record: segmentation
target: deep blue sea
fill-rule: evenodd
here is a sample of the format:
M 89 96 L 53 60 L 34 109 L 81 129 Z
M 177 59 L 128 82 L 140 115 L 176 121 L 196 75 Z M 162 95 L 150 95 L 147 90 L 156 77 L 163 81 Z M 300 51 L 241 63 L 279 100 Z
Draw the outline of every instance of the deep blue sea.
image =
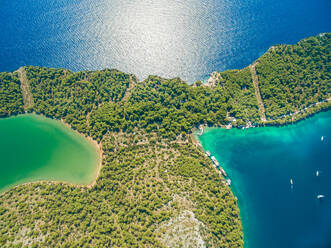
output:
M 231 188 L 238 200 L 244 231 L 244 248 L 331 248 L 331 111 L 322 113 L 293 125 L 281 127 L 267 127 L 242 130 L 238 129 L 225 130 L 221 129 L 209 129 L 199 138 L 204 148 L 212 153 L 224 168 L 232 181 Z M 317 199 L 317 195 L 325 195 L 321 201 Z M 293 186 L 289 183 L 292 178 Z
M 305 37 L 331 31 L 331 0 L 325 0 L 178 0 L 23 0 L 0 0 L 0 71 L 12 71 L 23 65 L 35 65 L 53 67 L 65 67 L 76 71 L 109 68 L 114 68 L 136 74 L 141 80 L 151 73 L 166 77 L 179 76 L 190 82 L 200 79 L 204 79 L 213 71 L 245 67 L 260 56 L 272 45 L 282 43 L 295 43 Z

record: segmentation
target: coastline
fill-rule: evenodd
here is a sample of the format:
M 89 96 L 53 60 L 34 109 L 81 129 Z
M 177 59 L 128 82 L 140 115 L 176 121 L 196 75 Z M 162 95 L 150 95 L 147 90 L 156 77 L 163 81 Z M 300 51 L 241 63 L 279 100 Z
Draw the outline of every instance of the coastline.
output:
M 215 125 L 209 126 L 205 124 L 206 125 L 199 125 L 203 127 L 204 131 L 209 131 L 207 130 L 218 128 L 230 130 L 228 129 L 246 129 L 271 126 L 277 127 L 281 127 L 296 124 L 296 123 L 311 117 L 322 112 L 326 112 L 330 110 L 331 110 L 331 98 L 328 98 L 323 101 L 315 103 L 308 107 L 304 109 L 300 110 L 295 113 L 293 113 L 283 116 L 283 117 L 271 120 L 266 120 L 266 122 L 264 123 L 253 123 L 253 126 L 233 126 L 231 122 L 226 125 Z M 200 136 L 197 132 L 199 131 L 199 128 L 193 128 L 191 132 L 197 135 Z M 313 112 L 306 112 L 310 110 Z
M 329 106 L 329 107 L 321 109 L 318 111 L 300 117 L 294 121 L 290 121 L 279 124 L 271 123 L 259 126 L 244 128 L 245 129 L 257 128 L 268 127 L 272 127 L 279 128 L 297 124 L 301 122 L 302 121 L 312 118 L 318 114 L 325 112 L 331 111 L 331 106 Z M 204 133 L 217 129 L 229 130 L 237 129 L 239 130 L 243 128 L 241 127 L 234 127 L 228 128 L 225 126 L 215 126 L 217 125 L 211 126 L 203 125 Z M 194 144 L 200 147 L 205 152 L 201 143 L 199 139 L 200 134 L 199 133 L 199 129 L 195 128 L 192 131 L 191 135 L 193 144 Z M 328 101 L 330 100 L 329 98 Z
M 61 119 L 57 121 L 59 121 L 67 127 L 69 128 L 77 134 L 85 138 L 94 146 L 98 153 L 98 162 L 96 174 L 95 178 L 90 184 L 86 184 L 87 188 L 91 188 L 95 185 L 98 178 L 99 177 L 102 166 L 103 151 L 101 141 L 99 144 L 97 141 L 93 140 L 93 138 L 89 136 L 85 136 L 85 135 L 72 128 L 72 126 L 64 121 L 65 120 Z M 43 115 L 40 115 L 46 118 L 50 118 Z M 39 114 L 34 113 L 37 115 L 39 115 Z M 56 120 L 58 119 L 53 119 Z
M 30 181 L 16 184 L 10 185 L 2 191 L 0 191 L 0 196 L 4 194 L 10 190 L 22 186 L 27 185 L 31 185 L 36 183 L 58 185 L 58 184 L 62 185 L 66 185 L 81 188 L 86 188 L 91 189 L 95 185 L 100 174 L 102 168 L 103 158 L 103 154 L 102 143 L 98 143 L 97 141 L 93 140 L 93 138 L 85 135 L 72 128 L 70 124 L 66 123 L 65 120 L 48 117 L 42 114 L 34 112 L 30 113 L 27 112 L 23 113 L 15 114 L 1 118 L 2 119 L 12 118 L 21 116 L 26 115 L 35 115 L 35 116 L 53 120 L 58 122 L 65 127 L 70 129 L 70 131 L 73 131 L 75 135 L 78 135 L 88 141 L 96 151 L 98 154 L 96 169 L 94 178 L 92 182 L 88 183 L 73 183 L 68 181 L 62 180 L 35 180 L 31 179 Z

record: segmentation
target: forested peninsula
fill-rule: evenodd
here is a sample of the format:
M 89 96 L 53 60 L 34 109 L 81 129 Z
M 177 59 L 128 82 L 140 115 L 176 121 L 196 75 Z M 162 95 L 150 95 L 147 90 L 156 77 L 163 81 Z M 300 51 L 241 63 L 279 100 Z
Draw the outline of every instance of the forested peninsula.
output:
M 265 54 L 247 68 L 213 73 L 211 78 L 205 83 L 198 81 L 190 85 L 178 78 L 168 79 L 152 76 L 141 82 L 133 75 L 114 70 L 72 72 L 68 70 L 30 66 L 22 67 L 17 72 L 0 72 L 0 118 L 32 112 L 63 121 L 82 134 L 92 138 L 99 143 L 103 151 L 101 172 L 93 187 L 75 186 L 58 182 L 40 182 L 24 184 L 13 188 L 0 195 L 0 247 L 203 247 L 243 247 L 243 234 L 237 202 L 222 176 L 214 167 L 192 135 L 193 130 L 201 125 L 227 127 L 245 127 L 286 124 L 297 121 L 319 111 L 330 109 L 331 79 L 331 34 L 327 33 L 305 39 L 294 45 L 280 45 L 271 47 Z

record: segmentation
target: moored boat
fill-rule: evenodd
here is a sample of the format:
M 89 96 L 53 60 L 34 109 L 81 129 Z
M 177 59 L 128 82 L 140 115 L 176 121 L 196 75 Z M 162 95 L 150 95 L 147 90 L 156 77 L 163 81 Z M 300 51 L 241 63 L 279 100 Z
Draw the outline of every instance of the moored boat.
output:
M 225 171 L 221 166 L 220 169 L 220 170 L 223 176 L 226 177 L 227 177 L 227 175 Z

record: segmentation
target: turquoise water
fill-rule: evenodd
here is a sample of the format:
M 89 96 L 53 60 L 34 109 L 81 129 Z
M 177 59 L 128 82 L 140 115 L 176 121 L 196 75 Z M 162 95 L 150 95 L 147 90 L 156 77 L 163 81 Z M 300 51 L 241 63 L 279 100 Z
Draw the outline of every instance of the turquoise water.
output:
M 87 184 L 92 182 L 95 178 L 97 173 L 99 158 L 97 149 L 92 143 L 63 124 L 58 121 L 43 117 L 29 114 L 4 119 L 0 119 L 0 192 L 18 184 L 40 180 L 54 180 L 80 184 Z
M 230 130 L 218 129 L 209 129 L 199 138 L 205 150 L 209 150 L 218 160 L 225 169 L 232 182 L 231 188 L 238 199 L 244 230 L 245 248 L 327 248 L 331 248 L 331 111 L 318 114 L 318 115 L 290 126 L 257 128 L 244 130 L 234 129 Z M 316 200 L 319 193 L 327 196 L 322 200 Z M 290 184 L 290 179 L 293 179 L 293 189 Z M 318 169 L 319 177 L 315 176 Z M 324 136 L 323 142 L 320 136 Z
M 137 75 L 141 81 L 150 74 L 166 77 L 180 77 L 191 82 L 199 79 L 203 79 L 215 70 L 222 71 L 227 69 L 242 68 L 250 64 L 267 50 L 270 46 L 281 43 L 295 43 L 303 38 L 321 33 L 331 31 L 331 0 L 325 0 L 196 0 L 77 0 L 0 0 L 0 49 L 0 71 L 15 70 L 22 65 L 35 65 L 51 67 L 62 67 L 78 71 L 92 69 L 116 68 Z

